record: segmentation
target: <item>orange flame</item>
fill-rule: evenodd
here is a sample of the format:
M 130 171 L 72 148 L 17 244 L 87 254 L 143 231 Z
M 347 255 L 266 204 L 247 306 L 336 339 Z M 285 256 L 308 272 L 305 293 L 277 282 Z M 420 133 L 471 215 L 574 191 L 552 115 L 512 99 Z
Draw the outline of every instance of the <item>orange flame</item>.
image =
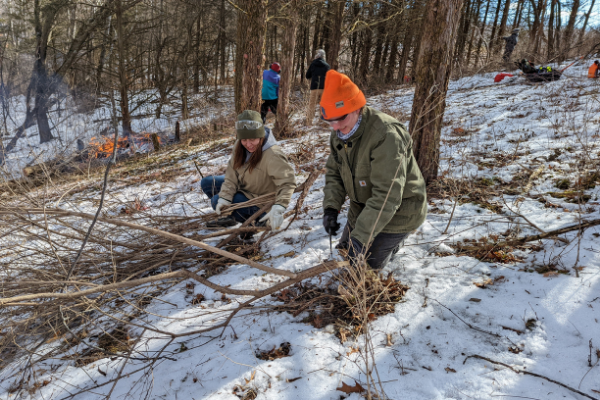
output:
M 93 150 L 92 157 L 95 158 L 104 158 L 109 157 L 112 153 L 114 149 L 114 142 L 112 139 L 104 138 L 100 138 L 92 137 L 89 144 Z M 127 138 L 118 138 L 117 143 L 117 148 L 126 148 L 128 144 Z

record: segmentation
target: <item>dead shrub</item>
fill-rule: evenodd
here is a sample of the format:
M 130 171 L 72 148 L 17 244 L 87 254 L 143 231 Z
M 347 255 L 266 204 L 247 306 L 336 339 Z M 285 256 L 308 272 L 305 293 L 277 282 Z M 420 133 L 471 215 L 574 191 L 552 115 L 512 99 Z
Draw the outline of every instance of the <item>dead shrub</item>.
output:
M 302 282 L 272 295 L 283 302 L 283 306 L 276 307 L 280 311 L 286 311 L 295 316 L 306 311 L 310 314 L 302 320 L 318 328 L 334 323 L 336 334 L 343 343 L 353 335 L 363 334 L 364 328 L 363 316 L 361 310 L 365 309 L 369 310 L 367 317 L 370 321 L 394 311 L 395 305 L 401 301 L 409 287 L 394 279 L 391 273 L 385 277 L 379 272 L 368 269 L 365 274 L 364 283 L 356 280 L 357 275 L 345 272 L 331 278 L 323 284 L 317 284 L 309 282 Z M 366 304 L 359 306 L 359 302 L 366 298 Z M 361 297 L 355 292 L 358 287 L 361 292 Z

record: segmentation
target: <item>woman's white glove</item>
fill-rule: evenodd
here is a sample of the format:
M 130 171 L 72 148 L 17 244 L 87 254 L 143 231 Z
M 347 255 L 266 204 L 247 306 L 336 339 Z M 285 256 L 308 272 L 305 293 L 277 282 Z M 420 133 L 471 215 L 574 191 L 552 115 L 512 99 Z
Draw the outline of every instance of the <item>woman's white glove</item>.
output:
M 284 218 L 285 207 L 279 205 L 275 205 L 271 208 L 270 212 L 260 219 L 260 222 L 263 222 L 267 220 L 272 230 L 276 230 L 280 228 L 283 222 Z
M 222 198 L 219 198 L 215 209 L 215 213 L 218 215 L 221 215 L 221 210 L 223 207 L 231 204 L 231 202 Z

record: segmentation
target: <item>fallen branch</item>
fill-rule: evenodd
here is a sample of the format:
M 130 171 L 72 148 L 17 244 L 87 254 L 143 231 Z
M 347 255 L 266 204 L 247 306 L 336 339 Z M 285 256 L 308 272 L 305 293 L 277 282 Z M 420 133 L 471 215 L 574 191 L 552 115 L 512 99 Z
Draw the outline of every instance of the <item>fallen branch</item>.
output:
M 486 250 L 494 248 L 499 248 L 509 246 L 515 246 L 522 245 L 526 243 L 538 240 L 550 238 L 555 236 L 573 231 L 581 230 L 582 231 L 587 228 L 598 225 L 600 225 L 600 219 L 596 219 L 592 220 L 586 221 L 580 224 L 568 226 L 563 228 L 543 233 L 536 235 L 532 235 L 516 239 L 479 246 L 461 246 L 461 250 L 471 251 Z
M 97 285 L 92 288 L 73 292 L 56 292 L 38 293 L 7 298 L 0 299 L 0 305 L 5 306 L 23 301 L 37 300 L 46 298 L 57 299 L 71 299 L 85 296 L 96 293 L 104 292 L 142 285 L 149 283 L 179 278 L 180 279 L 192 279 L 216 291 L 227 294 L 240 295 L 248 295 L 260 298 L 303 280 L 317 275 L 324 272 L 337 269 L 347 265 L 347 262 L 339 262 L 333 261 L 317 265 L 302 272 L 270 288 L 262 290 L 255 290 L 233 289 L 215 284 L 204 278 L 196 274 L 186 270 L 181 270 L 174 272 L 159 274 L 143 278 L 104 285 Z M 77 286 L 90 285 L 94 284 L 80 281 L 75 282 L 69 281 L 62 282 L 52 282 L 56 284 L 77 284 Z
M 457 318 L 466 325 L 470 328 L 476 331 L 487 334 L 493 336 L 497 338 L 502 338 L 502 336 L 496 333 L 486 331 L 474 326 L 467 322 L 456 314 L 456 313 L 446 306 L 442 304 L 442 303 L 435 299 L 431 299 L 434 301 L 444 308 L 450 312 Z
M 255 262 L 235 254 L 201 242 L 178 235 L 157 229 L 144 226 L 124 221 L 107 218 L 98 218 L 98 221 L 114 225 L 127 227 L 170 239 L 198 247 L 250 266 L 257 269 L 270 273 L 281 275 L 293 278 L 296 276 L 294 273 L 269 267 Z M 0 211 L 0 213 L 7 213 L 11 212 L 16 214 L 24 212 L 32 214 L 46 214 L 81 217 L 87 219 L 94 219 L 93 215 L 56 209 L 12 209 L 12 211 Z
M 511 366 L 507 364 L 489 359 L 489 358 L 478 355 L 471 355 L 466 357 L 463 363 L 463 366 L 469 358 L 475 358 L 487 361 L 493 364 L 500 365 L 505 367 L 516 373 L 520 373 L 544 379 L 545 380 L 554 383 L 567 389 L 578 394 L 588 398 L 592 400 L 600 400 L 569 386 L 545 376 L 524 370 L 519 369 Z

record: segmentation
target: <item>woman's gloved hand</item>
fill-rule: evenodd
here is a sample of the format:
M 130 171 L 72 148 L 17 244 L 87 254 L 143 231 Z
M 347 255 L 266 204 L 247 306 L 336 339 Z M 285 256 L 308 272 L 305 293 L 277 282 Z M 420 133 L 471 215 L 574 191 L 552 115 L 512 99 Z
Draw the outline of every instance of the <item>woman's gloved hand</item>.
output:
M 260 220 L 260 222 L 268 221 L 267 223 L 269 224 L 272 230 L 276 230 L 280 228 L 284 220 L 284 213 L 286 209 L 282 206 L 277 204 L 272 206 L 271 210 L 264 216 Z
M 231 201 L 226 200 L 222 198 L 219 198 L 215 209 L 215 213 L 218 215 L 221 215 L 221 209 L 225 206 L 227 206 L 231 204 Z
M 336 235 L 340 227 L 340 225 L 337 221 L 338 216 L 339 212 L 337 210 L 330 208 L 324 209 L 323 224 L 324 228 L 326 232 L 330 235 Z

